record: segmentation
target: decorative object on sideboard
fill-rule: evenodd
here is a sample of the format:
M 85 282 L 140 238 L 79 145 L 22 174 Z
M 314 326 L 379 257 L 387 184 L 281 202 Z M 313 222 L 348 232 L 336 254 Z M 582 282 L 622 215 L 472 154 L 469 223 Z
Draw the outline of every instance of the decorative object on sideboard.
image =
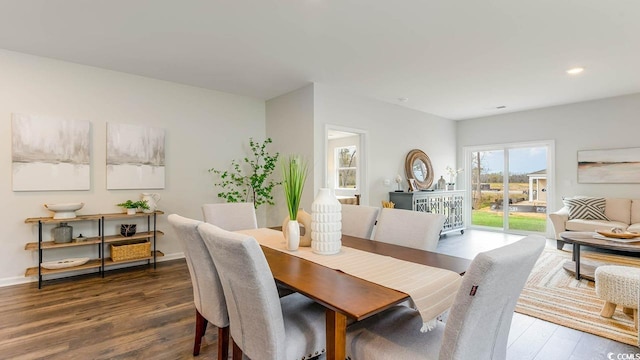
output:
M 449 166 L 447 166 L 445 170 L 449 176 L 449 181 L 447 184 L 447 190 L 455 190 L 455 184 L 456 178 L 459 173 L 463 171 L 463 168 L 455 169 Z
M 409 191 L 413 192 L 414 191 L 420 191 L 420 189 L 417 183 L 416 179 L 410 178 L 412 179 L 408 179 L 409 187 Z
M 151 253 L 151 242 L 145 239 L 141 240 L 138 240 L 125 243 L 114 243 L 110 244 L 110 252 L 112 261 L 116 262 L 129 260 L 136 259 L 148 258 Z
M 339 253 L 341 246 L 341 204 L 336 198 L 332 190 L 327 188 L 321 188 L 312 204 L 311 241 L 312 252 L 323 255 L 329 255 Z
M 149 209 L 149 206 L 145 200 L 135 201 L 135 202 L 131 200 L 127 200 L 127 201 L 117 204 L 117 206 L 125 208 L 128 215 L 135 215 L 139 208 L 140 209 L 144 210 Z
M 53 219 L 71 219 L 76 217 L 75 211 L 81 209 L 84 205 L 84 203 L 64 203 L 60 204 L 45 204 L 43 206 L 54 213 Z
M 397 189 L 394 191 L 399 192 L 403 192 L 401 185 L 402 181 L 402 178 L 400 174 L 399 174 L 395 176 L 395 181 L 397 185 Z
M 289 220 L 283 226 L 283 230 L 288 250 L 292 251 L 297 250 L 300 243 L 300 226 L 298 222 L 298 215 L 299 207 L 304 186 L 308 172 L 308 166 L 306 161 L 300 156 L 292 155 L 282 165 L 283 180 L 282 183 L 287 207 Z
M 42 268 L 49 269 L 57 269 L 73 267 L 82 265 L 86 263 L 91 259 L 88 258 L 70 258 L 66 259 L 58 260 L 46 262 L 41 263 Z
M 72 241 L 73 235 L 73 227 L 68 225 L 66 222 L 61 222 L 58 226 L 52 229 L 54 243 L 68 243 Z
M 388 201 L 382 200 L 382 207 L 385 208 L 395 208 L 395 203 Z
M 407 179 L 414 179 L 417 187 L 412 191 L 422 190 L 426 190 L 432 185 L 434 176 L 430 159 L 424 152 L 418 149 L 412 149 L 407 155 L 405 161 L 405 174 Z
M 120 234 L 125 237 L 129 237 L 135 235 L 135 234 L 137 230 L 137 225 L 135 224 L 121 224 L 120 230 Z
M 446 190 L 446 186 L 447 184 L 445 179 L 441 176 L 437 183 L 437 189 L 440 190 Z
M 147 208 L 143 208 L 143 212 L 146 213 L 153 213 L 157 208 L 157 204 L 160 200 L 161 198 L 159 194 L 157 193 L 141 193 L 141 201 L 145 201 L 148 206 Z

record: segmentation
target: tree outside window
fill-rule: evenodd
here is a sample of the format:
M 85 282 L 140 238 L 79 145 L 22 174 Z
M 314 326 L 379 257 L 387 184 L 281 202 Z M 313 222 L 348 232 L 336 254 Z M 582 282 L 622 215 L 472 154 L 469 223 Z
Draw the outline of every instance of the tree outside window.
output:
M 336 169 L 337 173 L 336 180 L 337 182 L 336 187 L 339 189 L 357 189 L 357 175 L 358 171 L 357 166 L 356 146 L 347 146 L 345 147 L 339 147 L 335 149 L 336 161 Z

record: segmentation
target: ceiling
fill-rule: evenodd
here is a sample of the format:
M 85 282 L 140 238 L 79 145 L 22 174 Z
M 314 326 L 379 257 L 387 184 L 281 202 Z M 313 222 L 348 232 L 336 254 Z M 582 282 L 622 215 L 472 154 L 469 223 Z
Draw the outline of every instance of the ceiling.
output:
M 269 99 L 314 82 L 329 85 L 348 92 L 457 120 L 609 97 L 640 92 L 640 0 L 483 0 L 404 0 L 108 0 L 0 0 L 0 48 L 264 99 Z M 586 70 L 578 76 L 566 75 L 565 70 L 580 65 Z

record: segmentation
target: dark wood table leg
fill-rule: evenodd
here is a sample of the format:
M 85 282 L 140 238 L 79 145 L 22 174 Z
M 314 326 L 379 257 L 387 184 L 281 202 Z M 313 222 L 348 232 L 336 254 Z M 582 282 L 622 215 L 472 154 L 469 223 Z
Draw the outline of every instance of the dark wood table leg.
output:
M 326 309 L 326 336 L 327 360 L 342 360 L 346 358 L 346 328 L 347 320 L 345 315 L 330 309 Z
M 574 243 L 573 246 L 573 255 L 575 263 L 575 278 L 580 281 L 580 244 Z

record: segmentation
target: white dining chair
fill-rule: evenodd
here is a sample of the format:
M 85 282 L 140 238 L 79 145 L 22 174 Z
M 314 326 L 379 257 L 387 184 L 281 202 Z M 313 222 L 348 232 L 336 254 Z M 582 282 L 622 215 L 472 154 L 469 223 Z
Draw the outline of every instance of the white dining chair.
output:
M 202 222 L 186 218 L 172 213 L 167 218 L 176 233 L 185 256 L 192 283 L 194 302 L 196 309 L 196 324 L 193 356 L 199 355 L 201 344 L 201 340 L 204 335 L 209 321 L 218 328 L 218 360 L 227 360 L 229 344 L 229 319 L 221 282 L 218 276 L 218 272 L 201 236 L 197 229 Z
M 342 233 L 345 235 L 357 237 L 370 240 L 380 208 L 361 205 L 349 205 L 343 204 L 341 213 L 342 215 Z
M 257 229 L 257 220 L 254 205 L 253 203 L 246 202 L 244 203 L 223 203 L 203 204 L 202 209 L 205 222 L 218 226 L 229 231 L 233 231 L 251 229 Z
M 326 345 L 325 320 L 325 309 L 303 295 L 296 293 L 279 299 L 272 273 L 258 242 L 251 236 L 230 232 L 210 224 L 204 224 L 198 228 L 219 271 L 220 276 L 229 313 L 231 337 L 234 348 L 234 359 L 239 358 L 238 349 L 245 356 L 253 360 L 295 360 L 312 358 L 324 354 Z
M 445 215 L 431 213 L 390 208 L 382 208 L 378 218 L 375 233 L 374 240 L 412 248 L 430 251 L 436 250 L 441 231 L 445 221 Z
M 455 360 L 502 360 L 506 358 L 507 341 L 516 302 L 533 267 L 545 245 L 545 238 L 533 235 L 503 247 L 478 254 L 473 260 L 464 276 L 451 308 L 446 324 L 439 322 L 434 329 L 425 333 L 420 332 L 423 321 L 418 312 L 406 306 L 397 306 L 387 311 L 350 326 L 347 331 L 347 356 L 352 360 L 408 359 Z

